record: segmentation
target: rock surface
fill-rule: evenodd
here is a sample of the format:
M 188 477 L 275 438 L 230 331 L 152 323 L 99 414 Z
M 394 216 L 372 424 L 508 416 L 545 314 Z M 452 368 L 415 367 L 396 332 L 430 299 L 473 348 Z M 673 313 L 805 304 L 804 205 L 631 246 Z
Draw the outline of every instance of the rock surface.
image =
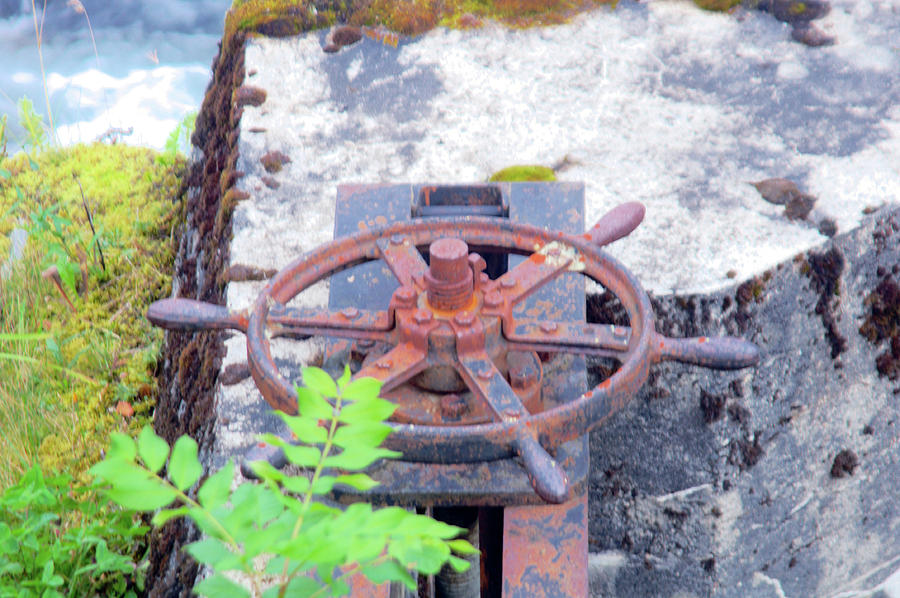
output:
M 268 99 L 257 108 L 246 106 L 241 122 L 242 188 L 254 196 L 246 212 L 256 226 L 235 230 L 234 250 L 258 256 L 258 266 L 280 268 L 292 256 L 330 239 L 335 185 L 352 182 L 481 182 L 503 167 L 525 164 L 564 165 L 557 178 L 586 183 L 586 222 L 591 223 L 620 202 L 638 199 L 648 206 L 646 221 L 634 235 L 610 249 L 654 292 L 707 292 L 732 283 L 726 274 L 735 270 L 737 283 L 828 239 L 808 220 L 789 221 L 781 209 L 762 200 L 751 182 L 783 176 L 817 199 L 818 220 L 830 218 L 840 233 L 859 224 L 864 209 L 892 202 L 900 195 L 900 71 L 892 40 L 900 38 L 900 15 L 886 3 L 835 2 L 831 11 L 816 23 L 842 40 L 834 47 L 810 48 L 791 41 L 790 26 L 761 11 L 740 11 L 733 15 L 701 11 L 688 2 L 620 2 L 614 11 L 606 7 L 578 16 L 569 25 L 512 31 L 495 25 L 464 31 L 438 30 L 391 45 L 367 35 L 336 53 L 323 52 L 331 34 L 323 31 L 282 39 L 256 38 L 246 47 L 247 84 L 266 91 Z M 278 189 L 256 175 L 258 159 L 272 151 L 282 152 L 293 160 L 274 176 Z M 282 252 L 262 251 L 256 239 L 259 229 Z M 676 268 L 671 262 L 673 250 L 681 257 Z M 296 234 L 302 216 L 304 235 Z
M 659 297 L 655 302 L 659 330 L 670 335 L 733 334 L 755 341 L 764 353 L 757 369 L 719 373 L 674 363 L 656 366 L 650 382 L 621 413 L 592 435 L 591 537 L 594 568 L 592 596 L 900 596 L 900 496 L 896 482 L 900 472 L 897 444 L 900 437 L 900 383 L 879 374 L 875 359 L 891 342 L 871 343 L 859 330 L 871 313 L 871 291 L 884 280 L 897 280 L 891 270 L 900 260 L 900 208 L 877 212 L 859 228 L 739 286 L 708 295 Z M 608 302 L 596 297 L 589 301 L 589 317 L 606 319 L 617 312 Z

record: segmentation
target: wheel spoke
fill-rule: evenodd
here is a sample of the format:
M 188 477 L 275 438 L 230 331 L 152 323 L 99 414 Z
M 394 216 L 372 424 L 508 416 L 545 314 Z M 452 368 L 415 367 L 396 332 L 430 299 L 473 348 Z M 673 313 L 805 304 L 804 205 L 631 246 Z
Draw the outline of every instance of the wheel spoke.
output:
M 382 381 L 382 392 L 390 390 L 408 380 L 423 370 L 428 364 L 426 353 L 416 347 L 410 342 L 399 344 L 370 364 L 363 368 L 354 377 L 371 377 Z
M 322 308 L 300 308 L 275 305 L 270 310 L 268 318 L 268 329 L 273 337 L 280 336 L 300 338 L 318 335 L 343 338 L 368 339 L 383 341 L 387 340 L 391 325 L 388 312 L 380 311 L 361 310 L 354 308 L 347 308 L 340 310 L 330 310 Z
M 567 500 L 569 493 L 568 478 L 564 470 L 543 447 L 527 426 L 527 420 L 530 415 L 503 375 L 494 365 L 485 351 L 471 353 L 461 356 L 459 372 L 474 393 L 491 408 L 498 420 L 506 422 L 519 422 L 514 430 L 513 445 L 516 452 L 521 456 L 530 481 L 536 492 L 548 502 L 558 504 Z
M 552 241 L 541 248 L 520 264 L 498 278 L 499 288 L 507 298 L 510 306 L 514 306 L 563 273 L 569 270 L 578 271 L 583 269 L 584 257 L 573 247 Z
M 514 421 L 528 416 L 528 412 L 503 375 L 494 365 L 487 353 L 482 350 L 470 352 L 465 355 L 460 356 L 459 367 L 458 371 L 473 393 L 493 411 L 498 421 Z
M 428 267 L 420 253 L 407 237 L 399 235 L 394 235 L 387 239 L 379 239 L 377 243 L 383 259 L 402 286 L 414 286 L 420 291 L 424 289 L 422 282 L 422 278 Z
M 521 350 L 568 352 L 621 358 L 624 353 L 628 351 L 631 332 L 629 327 L 579 322 L 561 322 L 532 319 L 510 319 L 504 322 L 504 335 L 510 343 L 510 349 Z

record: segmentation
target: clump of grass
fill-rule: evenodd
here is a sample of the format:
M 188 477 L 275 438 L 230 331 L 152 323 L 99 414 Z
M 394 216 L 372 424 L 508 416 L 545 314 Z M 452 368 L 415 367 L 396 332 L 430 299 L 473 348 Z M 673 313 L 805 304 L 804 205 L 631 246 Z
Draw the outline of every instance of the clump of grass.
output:
M 0 428 L 4 433 L 4 442 L 0 444 L 0 488 L 9 487 L 36 460 L 41 441 L 50 434 L 63 433 L 72 423 L 74 412 L 65 405 L 57 405 L 53 399 L 66 391 L 70 383 L 65 375 L 46 375 L 51 368 L 42 364 L 56 365 L 46 346 L 50 334 L 34 332 L 45 330 L 39 306 L 44 300 L 39 269 L 33 257 L 28 256 L 9 268 L 6 278 L 0 281 L 0 381 Z M 59 369 L 55 374 L 64 374 Z
M 68 471 L 77 481 L 98 458 L 109 433 L 140 428 L 152 412 L 155 384 L 152 375 L 163 334 L 149 325 L 142 312 L 151 301 L 169 295 L 174 228 L 180 208 L 179 197 L 184 158 L 179 156 L 164 164 L 157 162 L 157 153 L 149 149 L 97 144 L 45 150 L 33 157 L 22 153 L 0 164 L 0 210 L 0 261 L 6 262 L 11 231 L 17 227 L 29 230 L 26 251 L 1 284 L 0 352 L 11 356 L 0 360 L 0 428 L 8 435 L 0 448 L 0 488 L 37 460 L 48 470 Z M 63 263 L 74 272 L 63 285 L 74 312 L 53 283 L 40 274 L 48 267 Z

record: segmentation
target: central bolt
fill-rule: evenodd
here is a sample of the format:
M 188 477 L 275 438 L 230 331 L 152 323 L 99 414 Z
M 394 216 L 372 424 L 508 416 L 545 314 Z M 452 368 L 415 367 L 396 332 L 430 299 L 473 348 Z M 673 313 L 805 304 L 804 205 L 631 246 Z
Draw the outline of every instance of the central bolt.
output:
M 430 267 L 424 276 L 427 290 L 428 301 L 433 307 L 443 310 L 451 310 L 458 309 L 468 304 L 471 300 L 474 288 L 472 271 L 469 265 L 467 244 L 460 239 L 448 238 L 442 238 L 432 243 L 429 248 L 430 260 Z

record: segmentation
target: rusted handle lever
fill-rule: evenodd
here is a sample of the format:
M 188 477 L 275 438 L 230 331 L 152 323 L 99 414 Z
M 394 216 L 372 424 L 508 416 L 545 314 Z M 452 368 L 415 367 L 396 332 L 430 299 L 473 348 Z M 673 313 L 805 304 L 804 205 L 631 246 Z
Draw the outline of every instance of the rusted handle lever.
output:
M 605 214 L 586 234 L 594 244 L 600 247 L 607 245 L 628 235 L 635 230 L 642 221 L 645 214 L 645 207 L 639 202 L 627 202 L 616 207 Z
M 174 330 L 234 329 L 245 332 L 248 324 L 246 314 L 242 312 L 233 312 L 226 307 L 194 300 L 181 298 L 170 298 L 157 301 L 150 305 L 146 317 L 154 324 L 163 328 Z
M 656 339 L 651 345 L 656 357 L 656 361 L 672 360 L 722 370 L 738 369 L 756 365 L 759 359 L 759 349 L 755 344 L 739 338 L 729 337 L 670 338 L 663 335 L 657 334 Z
M 563 469 L 549 454 L 533 436 L 526 431 L 523 426 L 518 432 L 515 442 L 515 450 L 523 459 L 526 472 L 533 487 L 539 496 L 549 503 L 558 504 L 566 501 L 569 497 L 569 488 L 567 476 Z

